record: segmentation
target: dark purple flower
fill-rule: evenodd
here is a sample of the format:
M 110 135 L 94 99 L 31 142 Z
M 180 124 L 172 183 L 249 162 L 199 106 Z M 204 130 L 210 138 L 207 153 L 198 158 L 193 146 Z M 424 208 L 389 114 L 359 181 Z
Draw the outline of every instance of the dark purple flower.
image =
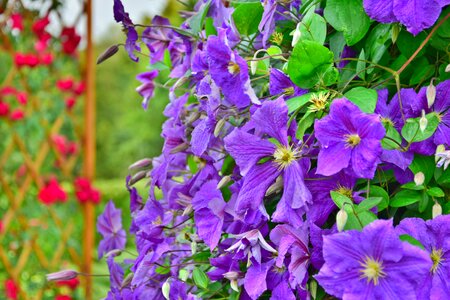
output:
M 230 279 L 234 274 L 236 277 L 240 276 L 239 262 L 233 259 L 232 255 L 224 255 L 210 259 L 211 266 L 216 267 L 212 270 L 207 273 L 211 280 L 215 281 L 220 280 L 224 278 Z
M 315 277 L 326 292 L 339 298 L 348 299 L 417 299 L 416 290 L 424 280 L 432 265 L 431 260 L 425 251 L 399 239 L 392 225 L 392 220 L 377 220 L 368 225 L 361 231 L 352 230 L 330 235 L 323 236 L 323 254 L 325 262 L 319 273 Z
M 102 234 L 103 238 L 99 243 L 98 250 L 99 258 L 103 257 L 104 254 L 112 250 L 119 249 L 124 249 L 126 241 L 126 234 L 122 227 L 121 210 L 116 208 L 112 200 L 110 200 L 106 206 L 104 212 L 100 215 L 97 220 L 97 228 L 98 232 Z
M 386 23 L 399 22 L 407 27 L 407 30 L 413 34 L 416 35 L 423 30 L 429 28 L 435 23 L 439 16 L 442 8 L 446 4 L 437 0 L 364 0 L 364 9 L 371 18 L 382 23 Z
M 283 97 L 273 101 L 266 101 L 253 115 L 251 120 L 260 134 L 276 139 L 276 144 L 247 132 L 242 128 L 236 129 L 225 138 L 225 147 L 235 160 L 240 169 L 244 182 L 236 201 L 236 213 L 244 215 L 250 211 L 259 210 L 264 213 L 263 199 L 268 188 L 275 181 L 278 176 L 282 175 L 284 188 L 282 197 L 278 204 L 275 212 L 272 217 L 275 222 L 285 222 L 297 227 L 302 223 L 302 216 L 311 200 L 311 194 L 303 182 L 304 172 L 309 161 L 301 158 L 301 152 L 298 145 L 290 143 L 288 137 L 288 109 Z M 262 164 L 258 162 L 264 158 L 271 158 Z
M 396 227 L 396 231 L 401 235 L 406 234 L 411 236 L 420 242 L 428 253 L 433 263 L 427 275 L 426 280 L 419 290 L 419 299 L 446 299 L 450 297 L 450 283 L 448 279 L 450 278 L 450 215 L 443 215 L 431 220 L 425 221 L 419 218 L 409 218 L 402 220 L 400 224 Z
M 247 62 L 241 57 L 239 55 L 237 51 L 233 51 L 230 47 L 226 35 L 226 30 L 219 29 L 218 36 L 209 36 L 206 46 L 206 52 L 210 75 L 216 84 L 221 90 L 227 102 L 240 108 L 243 108 L 247 106 L 252 102 L 258 104 L 259 102 L 250 84 Z
M 136 76 L 136 79 L 140 81 L 142 84 L 135 90 L 144 98 L 142 102 L 142 107 L 146 110 L 147 110 L 149 101 L 153 96 L 155 87 L 154 83 L 154 79 L 158 76 L 158 70 L 152 70 L 154 71 L 145 72 L 140 74 Z
M 147 46 L 150 52 L 150 62 L 153 64 L 157 62 L 162 60 L 164 56 L 164 52 L 167 48 L 169 44 L 174 37 L 173 30 L 169 28 L 157 26 L 169 26 L 170 24 L 169 20 L 163 17 L 159 16 L 155 16 L 152 21 L 153 27 L 149 27 L 144 30 L 142 34 L 142 40 Z
M 270 261 L 265 263 L 259 264 L 252 264 L 248 269 L 244 281 L 244 287 L 246 291 L 250 298 L 254 300 L 258 298 L 267 288 L 267 284 L 266 280 L 267 274 L 272 266 L 274 261 Z
M 385 134 L 385 130 L 380 121 L 377 115 L 364 113 L 355 105 L 346 99 L 342 98 L 333 101 L 330 107 L 330 114 L 324 118 L 315 123 L 315 135 L 321 146 L 318 158 L 318 162 L 317 173 L 327 176 L 335 174 L 341 170 L 348 168 L 354 174 L 358 177 L 363 178 L 373 178 L 375 173 L 376 168 L 380 160 L 381 150 L 381 140 Z
M 305 94 L 308 91 L 302 89 L 298 87 L 291 81 L 289 77 L 280 70 L 272 68 L 270 72 L 270 76 L 269 89 L 271 95 L 285 94 L 285 99 L 287 99 Z
M 114 0 L 113 10 L 114 12 L 114 17 L 117 22 L 121 22 L 124 28 L 127 33 L 127 39 L 125 44 L 125 48 L 128 52 L 129 56 L 132 60 L 138 62 L 139 58 L 135 56 L 134 51 L 137 50 L 141 50 L 137 42 L 138 38 L 138 35 L 133 23 L 127 12 L 125 12 L 124 7 L 121 0 Z
M 216 180 L 211 180 L 202 185 L 202 187 L 197 192 L 192 200 L 192 204 L 194 211 L 194 217 L 195 223 L 199 237 L 205 241 L 211 251 L 215 249 L 221 237 L 224 220 L 224 209 L 226 204 L 223 199 L 221 191 L 216 188 L 218 181 Z

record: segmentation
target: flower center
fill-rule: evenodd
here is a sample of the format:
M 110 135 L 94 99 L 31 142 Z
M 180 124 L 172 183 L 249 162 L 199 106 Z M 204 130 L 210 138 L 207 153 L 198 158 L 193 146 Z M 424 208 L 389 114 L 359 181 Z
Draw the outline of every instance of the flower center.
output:
M 234 62 L 230 61 L 228 64 L 228 69 L 229 73 L 233 74 L 234 75 L 235 75 L 240 72 L 240 68 L 238 64 Z
M 275 163 L 277 164 L 279 169 L 283 169 L 290 165 L 292 162 L 296 160 L 297 156 L 297 151 L 293 150 L 289 147 L 286 147 L 281 145 L 280 147 L 279 145 L 273 155 Z
M 443 253 L 442 249 L 433 249 L 430 255 L 431 258 L 433 263 L 431 270 L 432 273 L 435 273 L 441 264 L 444 259 L 442 258 L 443 254 Z
M 383 267 L 381 261 L 376 260 L 371 257 L 366 257 L 365 262 L 361 262 L 362 269 L 359 271 L 363 274 L 361 274 L 361 278 L 367 278 L 367 282 L 369 283 L 372 281 L 374 285 L 378 285 L 380 276 L 382 278 L 386 276 L 386 272 L 383 272 Z
M 278 32 L 274 32 L 270 40 L 271 40 L 272 43 L 279 45 L 281 45 L 281 44 L 283 40 L 283 34 Z
M 348 134 L 350 135 L 345 135 L 345 140 L 347 144 L 347 146 L 353 148 L 359 144 L 361 140 L 361 138 L 356 134 Z
M 383 124 L 385 124 L 394 126 L 394 123 L 391 119 L 382 117 L 380 119 Z
M 353 199 L 353 197 L 352 190 L 346 187 L 340 185 L 339 184 L 335 190 L 337 192 L 351 199 Z
M 321 92 L 317 94 L 313 94 L 310 100 L 309 101 L 313 104 L 309 107 L 310 111 L 320 111 L 324 110 L 328 101 L 330 94 L 329 92 L 325 93 Z
M 289 87 L 284 89 L 284 94 L 290 96 L 288 95 L 293 95 L 294 93 L 294 89 L 293 87 Z

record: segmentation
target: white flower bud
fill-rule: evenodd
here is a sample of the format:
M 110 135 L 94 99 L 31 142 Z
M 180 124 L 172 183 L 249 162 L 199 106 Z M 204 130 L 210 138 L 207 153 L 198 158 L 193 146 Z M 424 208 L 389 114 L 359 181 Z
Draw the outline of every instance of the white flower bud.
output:
M 220 133 L 224 126 L 225 125 L 226 119 L 222 118 L 224 119 L 220 119 L 217 123 L 214 130 L 214 136 L 217 137 L 221 134 Z
M 422 116 L 419 121 L 419 125 L 421 132 L 424 132 L 428 124 L 428 121 L 426 117 L 425 112 L 426 111 L 422 110 Z
M 423 172 L 419 172 L 414 175 L 414 181 L 417 187 L 418 186 L 419 186 L 423 184 L 425 179 L 424 173 Z
M 78 276 L 78 272 L 77 272 L 73 270 L 63 270 L 58 272 L 47 274 L 46 273 L 46 277 L 47 281 L 55 281 L 68 280 L 76 278 Z
M 191 241 L 190 247 L 191 245 L 191 249 L 192 255 L 195 255 L 197 251 L 197 244 L 194 240 L 192 243 Z
M 235 291 L 238 292 L 239 292 L 239 289 L 237 280 L 231 280 L 230 283 L 231 288 Z
M 432 79 L 429 86 L 428 84 L 426 91 L 426 95 L 427 99 L 428 107 L 429 108 L 434 104 L 436 96 L 436 88 L 433 84 L 433 80 Z
M 445 72 L 450 72 L 450 64 L 448 64 L 445 69 Z
M 292 44 L 291 44 L 293 48 L 296 44 L 297 44 L 301 37 L 301 34 L 300 27 L 302 23 L 298 23 L 295 30 L 293 31 L 292 36 L 293 34 Z
M 170 292 L 170 283 L 168 282 L 170 279 L 169 277 L 164 283 L 162 286 L 162 293 L 165 299 L 169 300 Z
M 221 189 L 223 187 L 231 181 L 231 177 L 229 175 L 222 177 L 222 178 L 217 185 L 217 189 Z
M 436 201 L 432 208 L 432 217 L 433 219 L 441 215 L 442 215 L 442 209 L 441 205 L 437 202 Z
M 250 63 L 251 74 L 254 75 L 255 75 L 255 74 L 257 70 L 258 65 L 258 61 L 256 60 L 252 60 Z
M 348 215 L 346 211 L 342 208 L 337 214 L 336 217 L 336 222 L 337 228 L 339 232 L 343 231 L 344 228 L 346 224 L 348 217 Z

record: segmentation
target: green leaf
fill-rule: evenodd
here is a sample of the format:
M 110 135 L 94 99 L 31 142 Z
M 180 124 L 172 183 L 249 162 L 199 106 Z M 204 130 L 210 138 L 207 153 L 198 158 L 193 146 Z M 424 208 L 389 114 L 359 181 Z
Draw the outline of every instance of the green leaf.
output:
M 267 54 L 271 56 L 278 55 L 282 54 L 282 50 L 277 46 L 273 45 L 271 46 L 266 50 Z M 272 57 L 275 59 L 279 59 L 281 56 L 277 57 Z
M 192 277 L 196 286 L 201 288 L 206 290 L 209 284 L 209 279 L 203 270 L 202 270 L 197 267 L 193 269 L 192 276 Z
M 297 129 L 296 136 L 299 140 L 302 140 L 305 132 L 310 126 L 314 124 L 315 116 L 315 112 L 311 111 L 307 111 L 303 116 L 298 123 Z
M 290 99 L 287 100 L 286 103 L 288 107 L 289 114 L 290 114 L 303 106 L 308 103 L 313 95 L 317 94 L 319 94 L 315 92 L 311 92 L 300 96 L 294 97 Z
M 207 37 L 211 35 L 217 35 L 217 31 L 213 23 L 214 21 L 211 17 L 207 17 L 205 20 L 205 29 L 206 37 Z
M 345 196 L 338 192 L 334 191 L 330 191 L 330 194 L 333 201 L 339 208 L 339 209 L 343 209 L 341 208 L 344 207 L 344 210 L 349 214 L 353 214 L 353 208 L 352 210 L 353 204 L 353 203 L 351 199 Z M 345 205 L 343 204 L 348 203 Z
M 413 237 L 409 235 L 405 234 L 399 236 L 400 240 L 410 243 L 412 245 L 420 247 L 422 249 L 424 249 L 424 247 L 421 242 L 416 239 Z
M 295 46 L 290 57 L 288 67 L 288 73 L 292 81 L 300 87 L 307 89 L 312 87 L 320 82 L 327 86 L 332 84 L 336 81 L 337 75 L 337 71 L 333 66 L 333 54 L 330 50 L 319 43 L 314 41 L 304 40 L 300 40 Z
M 450 188 L 450 167 L 445 170 L 441 169 L 443 168 L 436 169 L 436 173 L 435 177 L 438 184 L 444 187 Z
M 444 197 L 445 195 L 444 191 L 441 188 L 437 187 L 433 187 L 429 189 L 428 188 L 427 193 L 428 195 L 434 197 Z
M 366 54 L 366 58 L 367 58 L 374 63 L 378 63 L 385 53 L 391 43 L 390 35 L 390 31 L 391 25 L 389 24 L 378 24 L 371 30 L 369 35 L 365 43 Z M 376 68 L 371 68 L 367 70 L 367 74 L 372 73 Z
M 423 132 L 420 130 L 419 121 L 421 117 L 407 119 L 405 124 L 403 127 L 401 132 L 406 141 L 411 142 L 419 142 L 427 139 L 433 135 L 437 128 L 439 124 L 439 119 L 436 113 L 433 112 L 426 115 L 426 119 L 428 120 L 428 124 Z
M 408 190 L 404 190 L 399 192 L 391 199 L 390 206 L 393 207 L 401 207 L 405 206 L 419 202 L 422 198 L 421 193 L 420 193 L 416 191 Z
M 365 52 L 364 49 L 362 49 L 359 56 L 359 59 L 356 65 L 356 73 L 361 79 L 365 80 L 365 75 L 366 71 L 364 69 L 366 68 L 366 64 L 365 60 L 366 60 L 365 56 Z
M 370 26 L 370 20 L 364 10 L 361 0 L 327 0 L 326 6 L 324 12 L 325 20 L 338 31 L 342 31 L 348 46 L 354 45 L 364 37 Z
M 248 36 L 257 32 L 258 30 L 258 26 L 261 20 L 264 9 L 260 2 L 244 2 L 238 4 L 235 9 L 232 15 L 235 25 L 238 31 L 241 35 Z
M 301 33 L 301 38 L 299 39 L 304 39 L 319 42 L 317 43 L 323 44 L 325 41 L 327 29 L 326 31 L 326 22 L 324 18 L 314 12 L 314 9 L 310 9 L 303 19 L 299 26 L 299 29 Z
M 389 203 L 389 196 L 387 192 L 381 187 L 375 185 L 371 185 L 373 186 L 370 186 L 369 197 L 379 197 L 382 199 L 378 205 L 378 210 L 381 211 L 388 207 Z
M 364 112 L 369 113 L 373 113 L 375 109 L 377 101 L 377 92 L 374 90 L 362 87 L 355 87 L 344 94 L 344 96 L 356 105 Z
M 421 195 L 421 200 L 419 202 L 418 207 L 418 211 L 421 213 L 423 213 L 426 209 L 428 205 L 429 201 L 429 195 L 428 197 L 427 193 L 422 192 Z
M 378 205 L 384 199 L 381 197 L 371 197 L 364 200 L 360 203 L 358 205 L 356 209 L 356 211 L 358 214 L 364 211 L 367 211 Z
M 422 185 L 416 185 L 415 182 L 409 182 L 407 183 L 402 185 L 401 187 L 402 189 L 415 190 L 423 190 L 426 188 Z
M 392 150 L 393 149 L 399 149 L 399 143 L 401 146 L 402 140 L 402 138 L 400 134 L 391 122 L 383 122 L 386 132 L 385 138 L 383 138 L 381 142 L 384 149 Z M 396 141 L 397 143 L 393 142 Z
M 211 1 L 209 1 L 203 5 L 198 12 L 189 19 L 188 22 L 189 25 L 193 34 L 197 34 L 202 30 L 204 21 L 207 13 L 211 4 Z

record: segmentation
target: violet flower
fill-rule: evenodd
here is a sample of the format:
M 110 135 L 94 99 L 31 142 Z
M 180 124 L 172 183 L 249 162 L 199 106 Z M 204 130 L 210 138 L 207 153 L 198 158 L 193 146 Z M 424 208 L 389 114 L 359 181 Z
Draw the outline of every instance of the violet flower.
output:
M 432 266 L 431 260 L 425 251 L 399 239 L 392 225 L 392 220 L 377 220 L 366 226 L 362 231 L 354 230 L 323 236 L 323 254 L 325 262 L 320 271 L 315 277 L 326 292 L 339 298 L 350 299 L 416 299 L 416 289 L 420 287 Z
M 145 72 L 140 74 L 136 76 L 136 79 L 140 81 L 142 84 L 135 90 L 144 98 L 142 102 L 142 106 L 144 110 L 147 110 L 149 101 L 153 96 L 155 87 L 154 83 L 154 79 L 158 76 L 158 70 L 152 70 L 154 71 Z
M 315 123 L 315 135 L 321 146 L 318 158 L 318 162 L 317 173 L 327 176 L 335 174 L 341 170 L 347 169 L 360 178 L 373 178 L 382 153 L 381 140 L 385 134 L 385 130 L 380 121 L 377 115 L 364 113 L 355 105 L 346 99 L 335 99 L 330 106 L 330 114 L 324 118 Z
M 419 299 L 446 299 L 450 297 L 450 283 L 448 279 L 450 276 L 450 215 L 443 215 L 434 219 L 426 221 L 419 218 L 408 218 L 401 221 L 396 230 L 400 235 L 405 234 L 410 235 L 421 243 L 430 257 L 433 263 L 428 273 L 425 281 L 419 290 Z
M 132 21 L 127 12 L 125 12 L 124 7 L 121 0 L 114 0 L 113 10 L 114 12 L 114 17 L 117 22 L 121 22 L 124 28 L 127 33 L 127 37 L 125 47 L 129 55 L 132 60 L 137 62 L 139 59 L 134 53 L 135 50 L 141 51 L 139 45 L 137 42 L 138 38 L 138 34 L 136 30 Z
M 311 195 L 304 182 L 304 169 L 309 161 L 300 159 L 302 154 L 298 146 L 289 142 L 289 138 L 296 128 L 291 129 L 289 136 L 287 127 L 288 119 L 288 108 L 282 97 L 277 100 L 264 102 L 261 107 L 252 116 L 255 127 L 260 133 L 276 140 L 277 145 L 254 134 L 250 134 L 243 129 L 236 129 L 225 138 L 225 148 L 235 160 L 240 169 L 244 182 L 236 201 L 236 212 L 244 216 L 251 211 L 259 210 L 264 213 L 263 199 L 268 188 L 275 181 L 278 176 L 282 175 L 284 188 L 282 197 L 278 204 L 275 212 L 272 217 L 275 222 L 285 222 L 297 227 L 303 222 L 301 218 L 311 200 Z M 258 162 L 265 157 L 270 159 L 262 164 Z
M 116 208 L 112 200 L 110 200 L 106 206 L 103 213 L 98 217 L 97 222 L 97 228 L 98 232 L 102 234 L 103 238 L 99 243 L 98 250 L 99 258 L 102 258 L 103 254 L 116 249 L 124 249 L 126 242 L 126 235 L 125 231 L 122 227 L 121 210 Z
M 293 83 L 289 77 L 280 70 L 273 68 L 270 71 L 269 90 L 271 95 L 276 95 L 281 94 L 285 95 L 285 99 L 287 99 L 305 94 L 307 90 L 302 89 L 297 86 Z

